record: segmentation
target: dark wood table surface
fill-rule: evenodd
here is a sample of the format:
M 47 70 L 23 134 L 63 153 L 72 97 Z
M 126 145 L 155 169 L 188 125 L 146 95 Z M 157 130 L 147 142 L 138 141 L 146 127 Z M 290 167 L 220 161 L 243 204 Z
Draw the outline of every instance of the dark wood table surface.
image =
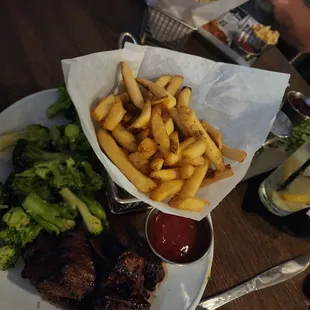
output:
M 1 40 L 0 57 L 0 109 L 2 110 L 17 100 L 34 92 L 63 84 L 63 79 L 60 60 L 101 51 L 115 49 L 121 32 L 128 31 L 136 35 L 139 33 L 144 4 L 142 0 L 27 0 L 1 0 L 0 5 L 0 36 Z M 257 197 L 257 186 L 261 180 L 257 178 L 241 184 L 228 195 L 212 214 L 215 233 L 215 253 L 211 279 L 206 289 L 205 295 L 210 296 L 237 284 L 272 266 L 297 255 L 310 252 L 309 240 L 292 237 L 276 228 L 273 222 L 268 221 L 259 211 L 262 207 Z M 221 309 L 282 310 L 308 309 L 309 302 L 302 293 L 302 284 L 307 273 L 303 273 L 291 280 L 271 288 L 251 294 L 226 305 Z M 188 42 L 186 48 L 187 52 L 220 61 L 223 57 L 195 37 Z M 256 66 L 263 69 L 289 72 L 290 68 L 279 59 L 278 52 L 268 52 Z M 309 90 L 299 75 L 294 74 L 292 83 L 295 89 Z

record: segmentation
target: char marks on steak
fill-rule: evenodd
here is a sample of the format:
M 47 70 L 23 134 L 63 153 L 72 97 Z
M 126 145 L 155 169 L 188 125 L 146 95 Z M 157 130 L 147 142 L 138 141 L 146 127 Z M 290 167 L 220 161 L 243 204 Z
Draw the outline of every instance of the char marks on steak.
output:
M 137 310 L 146 310 L 150 309 L 150 305 L 147 300 L 149 296 L 148 292 L 144 289 L 144 277 L 143 273 L 144 267 L 144 259 L 140 256 L 128 250 L 122 253 L 113 269 L 107 279 L 102 280 L 100 285 L 95 294 L 93 301 L 93 310 L 112 310 L 116 309 Z
M 151 291 L 155 290 L 157 284 L 164 280 L 165 273 L 162 262 L 152 251 L 145 240 L 145 239 L 140 236 L 134 228 L 130 227 L 128 228 L 119 229 L 116 233 L 116 236 L 120 243 L 122 247 L 130 250 L 144 258 L 145 263 L 144 266 L 144 271 L 145 282 L 144 284 L 145 288 Z
M 35 241 L 25 247 L 22 252 L 22 256 L 25 262 L 25 266 L 22 272 L 22 276 L 29 279 L 30 281 L 45 298 L 57 304 L 66 305 L 66 306 L 76 308 L 80 301 L 94 289 L 95 283 L 95 266 L 92 257 L 92 250 L 88 242 L 86 232 L 81 228 L 58 235 L 60 236 L 55 236 L 42 232 Z

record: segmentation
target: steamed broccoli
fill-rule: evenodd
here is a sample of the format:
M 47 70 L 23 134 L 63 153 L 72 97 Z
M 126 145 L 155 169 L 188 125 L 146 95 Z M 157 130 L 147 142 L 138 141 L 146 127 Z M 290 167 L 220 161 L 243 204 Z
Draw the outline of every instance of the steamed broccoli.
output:
M 6 270 L 14 267 L 19 257 L 19 248 L 13 245 L 5 245 L 1 247 L 0 248 L 0 270 Z
M 84 223 L 85 224 L 87 229 L 91 234 L 96 235 L 100 235 L 103 231 L 103 227 L 101 222 L 99 218 L 95 216 L 93 216 L 89 210 L 87 205 L 73 193 L 72 193 L 70 189 L 66 188 L 63 188 L 60 190 L 60 194 L 67 203 L 73 207 L 76 207 L 81 215 Z
M 57 160 L 58 161 L 63 162 L 71 156 L 61 153 L 51 152 L 45 151 L 40 148 L 34 143 L 30 143 L 25 140 L 19 140 L 16 145 L 13 151 L 12 158 L 13 165 L 16 172 L 20 172 L 30 168 L 36 163 L 40 162 Z
M 44 147 L 48 146 L 51 140 L 50 136 L 49 135 L 49 129 L 46 127 L 39 125 L 31 125 L 27 127 L 17 131 L 9 132 L 0 135 L 0 151 L 2 151 L 6 148 L 12 146 L 16 144 L 18 140 L 23 139 L 32 142 L 36 143 L 39 147 Z
M 30 223 L 29 225 L 20 230 L 19 231 L 13 228 L 8 227 L 1 231 L 0 232 L 0 237 L 4 242 L 6 244 L 11 244 L 22 247 L 23 248 L 26 244 L 31 242 L 34 241 L 41 231 L 42 229 L 43 228 L 36 223 Z
M 54 126 L 50 128 L 50 136 L 52 141 L 52 145 L 59 151 L 71 152 L 73 154 L 78 153 L 77 155 L 87 158 L 87 156 L 91 150 L 91 147 L 81 128 L 75 124 L 69 124 L 65 126 Z
M 57 116 L 62 115 L 66 117 L 66 118 L 74 123 L 78 123 L 79 119 L 77 113 L 69 95 L 65 87 L 59 87 L 58 90 L 58 97 L 57 101 L 48 108 L 46 112 L 49 119 L 50 118 L 51 119 Z
M 77 169 L 75 161 L 72 158 L 68 158 L 64 164 L 60 163 L 61 162 L 55 161 L 47 162 L 36 165 L 32 170 L 39 176 L 45 180 L 53 187 L 59 189 L 65 186 L 72 187 L 70 188 L 78 190 L 83 188 L 85 184 L 84 180 L 84 176 L 82 172 Z
M 30 224 L 31 219 L 29 217 L 24 211 L 23 209 L 19 207 L 15 207 L 4 214 L 2 218 L 5 223 L 6 223 L 8 227 L 13 228 L 19 230 L 24 227 Z
M 34 222 L 32 222 L 31 218 L 27 215 L 21 207 L 17 207 L 10 210 L 2 217 L 3 221 L 7 224 L 6 228 L 0 231 L 0 237 L 4 242 L 6 244 L 12 244 L 17 246 L 24 247 L 28 243 L 33 241 L 39 234 L 42 228 Z
M 88 207 L 89 210 L 93 215 L 106 222 L 107 220 L 106 214 L 103 208 L 99 202 L 95 200 L 92 196 L 84 194 L 85 193 L 79 193 L 78 196 Z
M 23 207 L 30 216 L 41 226 L 50 233 L 54 233 L 59 234 L 60 232 L 64 232 L 71 229 L 75 227 L 75 222 L 70 218 L 66 218 L 58 205 L 52 204 L 44 200 L 37 195 L 32 193 L 27 196 L 22 204 Z M 76 206 L 69 205 L 74 210 Z
M 51 188 L 47 182 L 40 177 L 34 173 L 30 173 L 32 171 L 27 171 L 19 174 L 12 173 L 6 181 L 5 186 L 5 190 L 7 194 L 8 198 L 8 204 L 13 206 L 16 205 L 20 205 L 26 196 L 31 193 L 35 193 L 42 198 L 51 202 L 55 200 L 55 196 Z M 27 176 L 26 172 L 29 172 Z
M 1 182 L 0 185 L 0 215 L 4 209 L 5 210 L 9 208 L 7 204 L 7 196 L 5 192 L 5 188 L 3 184 Z
M 85 189 L 90 192 L 95 192 L 100 190 L 103 186 L 103 178 L 94 171 L 90 163 L 86 161 L 83 161 L 81 164 L 86 176 L 86 187 Z

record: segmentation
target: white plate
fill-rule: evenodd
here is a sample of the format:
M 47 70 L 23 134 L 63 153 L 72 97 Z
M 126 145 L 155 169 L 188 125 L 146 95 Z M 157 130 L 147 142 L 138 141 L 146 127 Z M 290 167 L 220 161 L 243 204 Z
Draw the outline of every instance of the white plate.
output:
M 205 258 L 197 263 L 189 266 L 178 266 L 166 265 L 166 271 L 167 275 L 164 281 L 160 285 L 151 301 L 152 305 L 151 310 L 194 310 L 197 306 L 203 294 L 206 285 L 210 276 L 214 247 L 214 240 L 212 240 L 211 250 Z M 60 125 L 67 122 L 61 118 L 52 121 L 48 120 L 45 115 L 46 108 L 57 100 L 57 89 L 51 89 L 34 94 L 22 99 L 11 106 L 0 114 L 0 132 L 21 128 L 34 123 L 40 124 L 48 126 L 55 125 Z M 27 279 L 23 279 L 20 277 L 23 266 L 22 260 L 14 270 L 4 272 L 0 272 L 0 310 L 33 310 L 38 308 L 41 310 L 56 310 L 54 306 L 43 300 Z M 11 160 L 11 152 L 8 151 L 0 153 L 0 181 L 4 181 L 12 169 Z

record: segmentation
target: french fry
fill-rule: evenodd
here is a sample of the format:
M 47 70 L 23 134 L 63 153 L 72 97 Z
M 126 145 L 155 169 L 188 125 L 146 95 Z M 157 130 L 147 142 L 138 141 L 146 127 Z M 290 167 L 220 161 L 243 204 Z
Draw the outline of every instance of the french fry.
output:
M 149 89 L 149 86 L 153 84 L 156 84 L 151 81 L 146 79 L 136 78 L 137 83 L 144 87 L 144 88 Z M 157 97 L 161 97 L 167 94 L 165 92 L 164 94 L 161 90 L 160 93 L 162 95 L 158 95 L 158 96 L 154 94 Z M 158 85 L 157 85 L 159 88 L 163 90 L 163 88 Z
M 147 101 L 145 104 L 143 109 L 140 115 L 133 123 L 128 129 L 130 130 L 141 129 L 145 129 L 148 125 L 150 121 L 151 117 L 151 105 L 150 101 Z
M 189 164 L 186 165 L 179 168 L 180 174 L 180 178 L 182 179 L 186 179 L 190 178 L 193 174 L 195 170 L 195 167 Z
M 154 105 L 156 106 L 152 107 L 152 110 L 156 110 L 160 116 L 161 114 L 162 116 L 162 105 L 161 104 L 157 104 L 159 105 Z
M 149 165 L 150 169 L 155 170 L 153 171 L 158 171 L 162 169 L 164 163 L 164 159 L 162 158 L 154 158 L 150 163 Z
M 194 137 L 190 137 L 180 143 L 180 150 L 181 152 L 185 150 L 188 146 L 192 144 L 196 141 Z
M 151 105 L 153 106 L 159 104 L 164 103 L 165 100 L 167 100 L 168 96 L 163 96 L 165 97 L 161 97 L 156 99 L 152 99 L 151 101 Z
M 155 81 L 155 85 L 156 84 L 161 87 L 164 88 L 165 88 L 170 81 L 172 77 L 173 76 L 167 75 L 165 75 L 160 77 Z
M 198 212 L 202 211 L 204 207 L 207 203 L 208 206 L 209 202 L 206 200 L 201 199 L 194 197 L 182 197 L 182 195 L 179 195 L 178 199 L 172 199 L 169 201 L 169 205 L 172 207 L 182 210 L 193 211 Z M 178 196 L 178 194 L 176 194 L 173 198 L 176 196 Z
M 206 131 L 214 142 L 215 142 L 219 149 L 221 150 L 223 145 L 222 135 L 221 132 L 206 121 L 202 119 L 201 124 Z
M 184 78 L 185 77 L 178 75 L 174 75 L 176 76 L 173 76 L 168 84 L 166 89 L 168 93 L 169 93 L 173 96 L 175 96 L 177 92 L 181 86 L 183 82 Z
M 151 92 L 144 88 L 140 88 L 141 93 L 144 99 L 147 100 L 152 100 L 153 98 L 153 94 Z
M 178 167 L 188 165 L 188 164 L 192 165 L 196 167 L 196 166 L 200 166 L 205 165 L 205 164 L 207 160 L 202 156 L 192 159 L 184 157 L 181 157 L 181 158 L 174 166 Z
M 167 109 L 162 109 L 162 114 L 161 115 L 164 122 L 166 122 L 170 117 L 171 119 L 171 117 Z
M 145 138 L 139 145 L 137 149 L 137 151 L 143 155 L 146 159 L 148 159 L 154 155 L 158 149 L 157 145 L 155 141 L 149 138 Z
M 163 156 L 167 156 L 169 154 L 170 150 L 170 140 L 168 135 L 163 121 L 160 115 L 155 108 L 152 111 L 151 120 L 151 124 L 152 134 L 157 144 L 159 149 L 163 155 Z
M 120 94 L 115 96 L 116 97 L 117 97 L 121 100 L 123 104 L 127 104 L 131 101 L 130 100 L 129 96 L 127 92 L 124 92 Z
M 112 131 L 112 135 L 113 137 L 122 147 L 131 152 L 135 152 L 137 149 L 137 143 L 136 139 L 133 135 L 132 133 L 131 133 L 127 130 L 120 124 L 118 124 Z
M 129 161 L 141 172 L 146 174 L 148 171 L 148 161 L 142 154 L 138 152 L 135 152 L 128 155 L 128 157 Z
M 141 131 L 135 135 L 137 142 L 139 142 L 139 143 L 149 136 L 150 132 L 151 131 L 147 128 L 148 129 L 145 129 Z
M 116 100 L 115 96 L 114 95 L 110 95 L 106 97 L 99 100 L 98 104 L 92 113 L 92 116 L 93 120 L 97 121 L 101 121 L 110 111 L 112 107 Z
M 206 163 L 206 164 L 202 166 L 196 167 L 194 172 L 192 176 L 188 179 L 185 182 L 180 192 L 176 195 L 172 197 L 168 203 L 171 206 L 178 208 L 178 206 L 182 201 L 182 197 L 194 197 L 198 191 L 201 184 L 208 170 L 209 166 L 209 162 Z
M 133 118 L 133 116 L 129 113 L 127 112 L 124 116 L 122 120 L 122 121 L 126 123 L 130 122 Z
M 119 98 L 116 98 L 116 100 L 111 109 L 109 113 L 102 123 L 104 129 L 112 131 L 121 121 L 123 117 L 126 113 L 126 111 L 123 107 L 123 105 Z
M 174 119 L 170 118 L 165 122 L 166 133 L 167 131 L 168 136 L 170 136 L 170 135 L 174 130 L 174 125 L 173 120 Z
M 146 193 L 151 191 L 158 185 L 154 181 L 142 173 L 136 168 L 134 167 L 124 153 L 117 144 L 111 135 L 106 131 L 100 128 L 97 135 L 100 146 L 113 163 L 114 163 L 135 187 L 141 192 Z
M 129 112 L 133 117 L 137 117 L 141 114 L 141 110 L 139 109 L 134 105 L 130 102 L 131 103 L 123 103 L 123 105 L 124 107 L 128 114 Z
M 247 156 L 247 154 L 245 151 L 234 148 L 229 146 L 225 144 L 223 144 L 222 148 L 221 152 L 222 151 L 223 156 L 224 156 L 231 159 L 239 162 L 243 162 Z
M 183 157 L 179 154 L 175 154 L 170 152 L 165 158 L 164 161 L 165 166 L 172 166 L 176 165 L 181 159 Z
M 206 145 L 205 141 L 201 140 L 197 140 L 182 151 L 182 155 L 185 157 L 192 159 L 194 159 L 201 156 L 205 153 L 206 149 Z
M 204 129 L 198 119 L 193 110 L 189 109 L 189 103 L 191 95 L 191 89 L 186 86 L 180 93 L 178 97 L 178 103 L 177 107 L 179 115 L 181 120 L 185 125 L 189 133 L 197 138 L 203 139 L 206 144 L 206 154 L 209 159 L 213 163 L 217 170 L 221 171 L 225 170 L 225 166 L 222 154 L 216 145 Z
M 178 155 L 180 154 L 180 148 L 178 132 L 176 131 L 175 131 L 171 133 L 169 137 L 170 139 L 170 152 L 175 154 Z
M 163 156 L 161 152 L 159 151 L 158 151 L 152 156 L 151 160 L 158 158 L 163 158 Z
M 174 195 L 180 191 L 184 183 L 184 180 L 170 180 L 162 183 L 150 193 L 150 198 L 155 201 L 162 201 L 169 197 Z
M 123 78 L 128 94 L 131 100 L 135 106 L 142 110 L 144 106 L 144 100 L 142 94 L 134 76 L 130 68 L 126 63 L 122 61 L 120 65 L 121 65 L 121 71 Z
M 220 180 L 222 180 L 230 177 L 234 175 L 231 165 L 226 165 L 225 170 L 221 172 L 217 170 L 212 170 L 212 171 L 207 173 L 200 187 L 203 188 L 208 186 Z
M 168 111 L 170 115 L 181 132 L 183 136 L 185 138 L 189 136 L 189 135 L 185 126 L 180 119 L 178 112 L 175 108 L 171 108 L 173 109 L 169 109 Z
M 149 176 L 153 179 L 154 179 L 158 180 L 162 182 L 170 180 L 179 179 L 180 177 L 180 172 L 178 168 L 173 168 L 171 169 L 164 169 L 157 171 L 155 171 L 151 172 Z
M 143 79 L 136 79 L 139 84 L 146 88 L 157 98 L 161 98 L 165 96 L 169 96 L 168 97 L 167 99 L 163 101 L 163 104 L 169 109 L 173 108 L 176 105 L 176 101 L 175 97 L 171 96 L 165 89 L 150 81 Z

